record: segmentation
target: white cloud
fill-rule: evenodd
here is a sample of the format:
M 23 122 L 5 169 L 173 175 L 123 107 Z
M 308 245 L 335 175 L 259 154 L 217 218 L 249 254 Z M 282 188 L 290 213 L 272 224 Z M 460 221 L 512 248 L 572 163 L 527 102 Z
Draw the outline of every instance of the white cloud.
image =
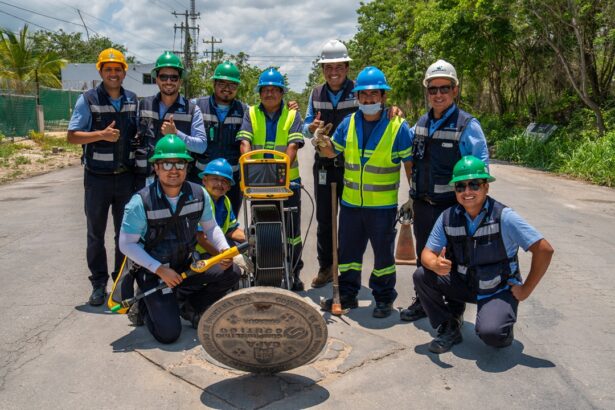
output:
M 288 75 L 292 89 L 299 91 L 304 87 L 313 59 L 317 57 L 324 42 L 332 38 L 347 40 L 353 37 L 357 27 L 357 17 L 356 13 L 360 0 L 313 0 L 309 1 L 301 0 L 196 0 L 196 10 L 201 16 L 195 23 L 200 26 L 198 50 L 201 54 L 212 46 L 201 43 L 203 39 L 208 39 L 212 36 L 223 41 L 214 48 L 221 48 L 228 53 L 235 54 L 242 51 L 252 56 L 249 63 L 265 68 L 271 65 L 280 66 L 282 72 Z M 11 4 L 43 14 L 76 23 L 70 24 L 50 19 L 3 4 L 1 10 L 51 30 L 62 29 L 67 32 L 84 31 L 76 8 L 80 9 L 91 35 L 95 32 L 127 47 L 129 55 L 133 55 L 143 62 L 152 62 L 163 50 L 180 48 L 181 37 L 179 29 L 174 35 L 174 25 L 179 26 L 185 21 L 184 17 L 175 17 L 170 12 L 184 13 L 191 3 L 187 0 L 91 0 L 86 3 L 78 0 L 61 0 L 51 3 L 47 0 L 23 0 Z M 25 22 L 0 12 L 0 26 L 17 31 Z M 31 25 L 31 30 L 39 30 L 37 26 Z

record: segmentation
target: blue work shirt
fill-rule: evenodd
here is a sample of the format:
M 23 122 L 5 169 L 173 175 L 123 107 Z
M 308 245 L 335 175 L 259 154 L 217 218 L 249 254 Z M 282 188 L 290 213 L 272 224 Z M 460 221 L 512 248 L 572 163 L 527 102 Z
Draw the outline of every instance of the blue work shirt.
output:
M 459 147 L 461 156 L 472 155 L 482 160 L 488 167 L 489 163 L 489 154 L 486 139 L 479 122 L 476 118 L 472 118 L 469 122 L 460 136 Z M 456 108 L 456 104 L 453 103 L 445 112 L 440 119 L 436 120 L 430 117 L 429 130 L 429 136 L 431 137 L 441 124 L 448 120 L 450 116 Z M 416 123 L 411 129 L 411 141 L 414 141 Z
M 501 217 L 501 234 L 508 258 L 511 258 L 517 254 L 519 247 L 526 251 L 535 243 L 544 238 L 541 234 L 512 209 L 508 207 L 503 209 Z M 443 247 L 448 245 L 443 222 L 443 217 L 444 211 L 438 218 L 433 227 L 427 242 L 425 246 L 437 254 L 439 254 Z M 466 219 L 466 228 L 469 235 L 473 235 L 479 226 L 488 210 L 488 201 L 485 201 L 482 210 L 474 219 L 462 209 L 456 212 L 464 212 Z M 508 284 L 505 287 L 489 295 L 483 295 L 477 296 L 477 300 L 484 299 L 511 288 Z M 510 266 L 511 272 L 515 272 L 518 267 L 516 262 L 510 262 Z
M 225 196 L 223 196 L 214 201 L 215 207 L 215 217 L 217 224 L 221 227 L 223 226 L 228 214 L 227 209 L 225 205 Z M 226 234 L 237 228 L 239 224 L 233 211 L 231 207 L 228 211 L 230 211 L 229 224 L 227 232 L 223 232 Z
M 83 96 L 84 95 L 80 95 L 76 103 L 70 120 L 68 126 L 68 131 L 90 131 L 92 124 L 92 117 L 90 109 Z M 116 99 L 109 97 L 109 100 L 118 113 L 120 111 L 125 95 L 121 95 L 120 98 Z
M 176 133 L 185 143 L 188 150 L 197 153 L 204 153 L 207 148 L 207 140 L 204 128 L 204 125 L 202 113 L 199 107 L 195 105 L 194 113 L 192 119 L 190 135 L 187 135 L 178 129 Z M 159 118 L 163 119 L 169 108 L 160 99 L 159 104 Z M 184 108 L 183 112 L 186 113 L 186 103 L 188 100 L 180 96 L 177 101 Z
M 364 165 L 372 155 L 368 152 L 373 152 L 376 148 L 384 133 L 389 123 L 388 114 L 388 108 L 382 111 L 379 121 L 364 121 L 362 112 L 360 110 L 355 113 L 355 125 L 357 136 L 358 145 L 361 152 L 361 164 Z M 410 127 L 404 119 L 392 145 L 392 162 L 398 164 L 402 162 L 407 162 L 412 160 L 411 152 L 412 146 L 410 135 Z M 348 115 L 338 126 L 332 138 L 333 147 L 336 154 L 342 153 L 345 149 L 351 115 Z M 387 209 L 397 207 L 393 205 L 394 206 L 374 207 L 369 208 Z M 354 207 L 357 206 L 346 203 L 343 199 L 342 202 L 345 206 Z
M 138 193 L 133 195 L 129 202 L 125 205 L 124 215 L 121 228 L 121 231 L 128 234 L 139 234 L 144 240 L 147 230 L 147 218 L 143 202 L 141 197 Z M 202 188 L 205 194 L 203 211 L 200 220 L 201 223 L 205 223 L 212 220 L 213 214 L 209 199 L 209 195 L 204 188 Z M 170 198 L 167 196 L 172 212 L 175 212 L 177 203 L 182 194 L 180 191 L 180 195 L 174 198 Z M 157 190 L 158 197 L 159 196 L 163 195 L 158 185 Z
M 306 114 L 303 126 L 303 132 L 304 136 L 308 138 L 312 138 L 313 134 L 308 129 L 314 120 L 316 116 L 313 110 L 313 90 L 312 90 L 309 97 L 308 102 Z M 331 102 L 334 109 L 336 109 L 339 102 L 343 94 L 346 84 L 345 82 L 341 89 L 334 93 L 328 86 L 326 88 L 327 94 Z M 345 81 L 349 81 L 348 79 Z

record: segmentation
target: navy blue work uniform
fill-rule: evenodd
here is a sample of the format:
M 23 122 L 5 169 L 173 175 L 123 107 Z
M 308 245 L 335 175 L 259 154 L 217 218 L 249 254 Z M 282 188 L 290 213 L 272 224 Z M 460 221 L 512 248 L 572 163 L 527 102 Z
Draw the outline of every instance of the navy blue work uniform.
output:
M 418 267 L 413 276 L 416 291 L 432 326 L 436 328 L 461 313 L 450 302 L 473 303 L 477 303 L 476 333 L 486 344 L 497 347 L 503 347 L 511 344 L 513 327 L 517 317 L 518 302 L 510 290 L 510 283 L 521 284 L 521 277 L 517 255 L 519 246 L 527 251 L 533 244 L 542 239 L 541 235 L 514 211 L 488 196 L 477 218 L 472 219 L 459 204 L 445 210 L 436 222 L 426 247 L 437 254 L 446 246 L 446 258 L 452 262 L 451 274 L 445 276 L 441 276 L 423 267 Z M 450 303 L 445 303 L 444 298 Z
M 91 274 L 89 278 L 94 289 L 105 288 L 109 277 L 105 244 L 105 235 L 109 210 L 111 208 L 115 233 L 115 258 L 113 275 L 114 279 L 121 267 L 123 256 L 119 250 L 118 241 L 124 207 L 133 193 L 134 177 L 134 167 L 137 127 L 136 117 L 137 111 L 137 96 L 130 91 L 121 88 L 119 99 L 112 100 L 102 85 L 87 91 L 77 101 L 68 129 L 70 131 L 92 131 L 105 130 L 114 120 L 116 129 L 120 130 L 120 136 L 117 142 L 99 141 L 83 145 L 84 186 L 85 190 L 84 207 L 87 224 L 87 263 Z
M 343 188 L 344 158 L 342 153 L 333 159 L 324 157 L 315 152 L 313 170 L 314 189 L 316 208 L 317 232 L 317 254 L 320 270 L 328 269 L 332 264 L 332 209 L 331 186 L 333 182 L 337 183 L 337 201 L 341 198 Z M 313 89 L 308 102 L 308 108 L 303 129 L 305 136 L 311 137 L 308 128 L 318 113 L 320 113 L 320 118 L 324 123 L 333 125 L 332 132 L 334 132 L 345 117 L 355 112 L 359 106 L 355 94 L 352 90 L 355 85 L 353 81 L 347 79 L 340 91 L 334 94 L 326 83 Z
M 243 102 L 235 100 L 224 110 L 218 107 L 213 96 L 192 100 L 200 109 L 202 113 L 205 132 L 208 142 L 206 151 L 202 154 L 194 154 L 195 161 L 194 166 L 197 173 L 202 172 L 210 161 L 219 158 L 225 158 L 232 167 L 234 184 L 226 194 L 231 202 L 233 212 L 238 216 L 241 205 L 242 197 L 239 183 L 240 179 L 239 161 L 240 153 L 240 141 L 235 139 L 241 127 L 244 115 L 248 110 L 248 106 Z

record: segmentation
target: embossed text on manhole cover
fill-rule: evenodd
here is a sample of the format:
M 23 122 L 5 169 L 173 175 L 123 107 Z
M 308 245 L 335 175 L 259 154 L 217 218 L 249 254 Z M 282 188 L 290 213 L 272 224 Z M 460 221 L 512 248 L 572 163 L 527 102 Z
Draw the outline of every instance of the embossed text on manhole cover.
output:
M 258 373 L 274 373 L 291 369 L 304 365 L 316 357 L 323 349 L 327 340 L 327 326 L 321 315 L 314 307 L 292 292 L 283 289 L 270 287 L 253 287 L 234 292 L 226 296 L 207 309 L 200 320 L 197 332 L 200 340 L 207 353 L 218 361 L 235 369 Z

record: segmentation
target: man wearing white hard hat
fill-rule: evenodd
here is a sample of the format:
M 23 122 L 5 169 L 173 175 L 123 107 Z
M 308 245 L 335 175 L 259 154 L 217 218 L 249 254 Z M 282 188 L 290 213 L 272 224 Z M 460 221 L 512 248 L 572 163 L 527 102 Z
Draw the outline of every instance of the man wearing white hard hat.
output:
M 470 114 L 460 109 L 455 102 L 459 92 L 459 80 L 454 66 L 447 61 L 438 60 L 427 68 L 423 81 L 423 85 L 427 92 L 430 110 L 419 119 L 410 132 L 413 141 L 412 164 L 412 178 L 410 190 L 410 198 L 403 208 L 413 212 L 413 229 L 416 241 L 417 266 L 421 266 L 420 256 L 435 222 L 443 211 L 457 203 L 453 187 L 449 186 L 455 164 L 464 156 L 471 155 L 478 158 L 488 165 L 489 158 L 486 140 L 479 121 Z M 418 296 L 413 299 L 409 307 L 401 311 L 400 318 L 405 321 L 415 321 L 426 316 Z M 448 301 L 450 310 L 460 316 L 465 309 L 465 303 Z

